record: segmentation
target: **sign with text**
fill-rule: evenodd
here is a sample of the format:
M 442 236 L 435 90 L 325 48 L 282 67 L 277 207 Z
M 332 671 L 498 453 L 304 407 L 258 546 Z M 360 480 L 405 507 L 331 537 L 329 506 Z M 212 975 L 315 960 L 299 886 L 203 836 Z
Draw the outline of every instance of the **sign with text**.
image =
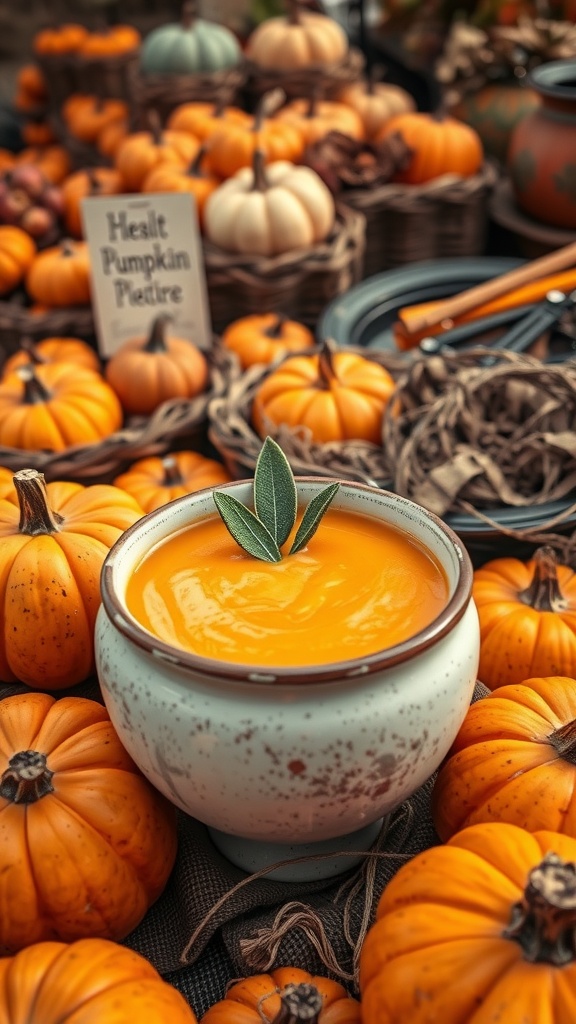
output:
M 82 220 L 90 254 L 93 304 L 100 354 L 105 357 L 112 355 L 126 339 L 146 335 L 154 318 L 160 314 L 172 316 L 172 331 L 180 337 L 189 339 L 205 349 L 210 346 L 211 332 L 203 257 L 194 199 L 190 194 L 163 193 L 86 198 L 82 202 Z

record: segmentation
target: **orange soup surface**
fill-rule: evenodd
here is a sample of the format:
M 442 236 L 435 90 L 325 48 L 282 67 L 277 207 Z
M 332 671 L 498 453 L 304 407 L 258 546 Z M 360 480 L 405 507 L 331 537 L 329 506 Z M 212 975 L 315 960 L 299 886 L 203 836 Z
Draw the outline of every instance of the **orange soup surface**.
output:
M 146 630 L 173 646 L 218 661 L 270 667 L 320 665 L 362 657 L 401 643 L 431 623 L 448 603 L 448 585 L 443 571 L 433 556 L 406 533 L 370 517 L 343 510 L 329 509 L 307 548 L 276 563 L 262 562 L 242 551 L 229 534 L 218 515 L 201 521 L 161 542 L 140 562 L 129 583 L 126 596 L 128 610 Z M 282 550 L 289 551 L 291 538 Z

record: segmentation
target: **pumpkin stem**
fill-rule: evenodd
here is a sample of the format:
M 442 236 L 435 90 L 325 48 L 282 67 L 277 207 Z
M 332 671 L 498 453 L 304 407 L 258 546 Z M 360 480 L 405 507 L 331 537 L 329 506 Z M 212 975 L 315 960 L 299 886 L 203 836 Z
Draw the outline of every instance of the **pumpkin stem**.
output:
M 307 983 L 303 983 L 296 985 L 290 984 L 280 992 L 281 1008 L 271 1024 L 316 1024 L 323 1005 L 322 997 L 314 985 Z
M 334 342 L 327 338 L 323 343 L 319 356 L 318 367 L 318 373 L 319 385 L 325 389 L 329 389 L 333 381 L 337 380 L 337 376 L 334 365 L 334 357 L 336 350 Z
M 262 96 L 257 105 L 252 126 L 252 132 L 256 133 L 260 131 L 264 120 L 273 116 L 286 100 L 286 95 L 283 89 L 279 87 L 271 90 Z
M 503 934 L 505 938 L 512 939 L 520 944 L 526 960 L 533 963 L 545 963 L 560 967 L 574 961 L 576 954 L 576 863 L 563 861 L 557 854 L 551 852 L 546 854 L 542 862 L 530 872 L 523 897 L 512 909 L 510 922 Z
M 253 169 L 254 179 L 252 189 L 254 191 L 266 191 L 268 187 L 268 183 L 265 172 L 265 155 L 262 150 L 258 149 L 254 150 L 253 163 Z
M 181 14 L 181 25 L 184 30 L 190 29 L 197 18 L 197 5 L 195 0 L 188 0 L 182 5 Z
M 200 148 L 196 156 L 190 164 L 186 172 L 187 175 L 191 177 L 206 177 L 206 174 L 202 170 L 201 165 L 206 155 L 208 147 L 205 142 Z
M 29 337 L 23 337 L 20 342 L 20 349 L 26 353 L 31 363 L 38 365 L 43 365 L 49 361 L 43 357 L 35 345 L 33 339 Z
M 560 587 L 557 570 L 557 560 L 554 550 L 549 546 L 538 548 L 533 557 L 534 571 L 532 579 L 528 587 L 518 595 L 520 601 L 538 611 L 546 611 L 559 612 L 568 609 L 568 603 L 565 599 Z
M 19 533 L 34 536 L 59 532 L 60 524 L 64 522 L 64 517 L 49 508 L 44 475 L 35 469 L 23 469 L 14 474 L 13 481 L 17 493 L 20 510 Z
M 159 314 L 152 322 L 149 334 L 146 342 L 143 347 L 143 351 L 150 353 L 166 352 L 166 343 L 166 332 L 167 326 L 173 318 L 167 314 Z
M 49 391 L 37 376 L 34 370 L 33 361 L 16 368 L 16 375 L 23 381 L 24 385 L 23 402 L 27 405 L 42 404 L 50 400 L 52 396 Z
M 296 25 L 300 24 L 301 18 L 301 13 L 300 4 L 295 0 L 287 0 L 286 7 L 287 5 L 287 24 Z
M 288 321 L 288 315 L 279 312 L 275 317 L 272 323 L 268 327 L 264 329 L 263 334 L 268 337 L 276 339 L 280 337 L 284 326 Z
M 60 245 L 60 252 L 61 256 L 66 257 L 70 257 L 74 255 L 75 250 L 74 243 L 71 239 L 66 238 L 61 240 Z
M 47 766 L 46 755 L 35 750 L 25 750 L 17 753 L 10 758 L 8 764 L 0 779 L 0 797 L 12 803 L 26 804 L 35 802 L 55 790 L 51 781 L 54 773 Z
M 557 729 L 549 736 L 547 741 L 552 745 L 562 759 L 573 765 L 576 765 L 576 720 L 572 720 Z
M 90 168 L 86 170 L 90 196 L 91 195 L 97 195 L 101 193 L 102 189 L 102 181 L 97 177 L 97 168 Z
M 167 455 L 162 458 L 162 467 L 164 474 L 162 485 L 167 487 L 180 485 L 184 483 L 175 455 Z
M 387 69 L 385 65 L 381 64 L 374 64 L 369 69 L 367 75 L 366 94 L 372 96 L 375 92 L 375 84 L 384 80 L 387 74 Z
M 160 117 L 157 110 L 152 109 L 148 111 L 147 118 L 149 128 L 154 144 L 158 146 L 162 144 L 162 126 Z

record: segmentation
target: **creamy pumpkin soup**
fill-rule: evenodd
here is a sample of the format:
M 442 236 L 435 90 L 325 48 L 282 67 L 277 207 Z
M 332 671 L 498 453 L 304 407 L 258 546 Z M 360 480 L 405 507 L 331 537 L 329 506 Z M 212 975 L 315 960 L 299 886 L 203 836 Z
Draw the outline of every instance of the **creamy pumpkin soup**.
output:
M 201 521 L 165 540 L 145 557 L 131 578 L 126 595 L 127 608 L 145 629 L 173 646 L 219 661 L 269 667 L 322 665 L 364 656 L 400 643 L 430 624 L 447 604 L 449 584 L 433 555 L 402 531 L 364 515 L 330 508 L 322 520 L 322 525 L 307 547 L 274 563 L 260 561 L 239 548 L 218 516 Z M 290 538 L 282 550 L 290 550 Z

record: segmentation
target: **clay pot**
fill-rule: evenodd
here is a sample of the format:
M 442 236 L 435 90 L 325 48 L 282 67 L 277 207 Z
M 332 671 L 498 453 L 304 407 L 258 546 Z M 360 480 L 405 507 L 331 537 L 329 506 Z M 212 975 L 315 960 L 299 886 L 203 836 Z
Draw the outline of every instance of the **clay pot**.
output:
M 485 154 L 505 163 L 512 132 L 519 122 L 539 107 L 541 103 L 540 97 L 534 89 L 518 80 L 489 83 L 477 91 L 464 96 L 450 111 L 451 114 L 474 128 L 479 134 L 483 144 Z
M 512 134 L 507 163 L 516 200 L 521 209 L 540 222 L 569 230 L 576 229 L 576 60 L 563 60 L 540 65 L 529 74 L 530 84 L 541 97 L 542 105 L 518 123 Z

